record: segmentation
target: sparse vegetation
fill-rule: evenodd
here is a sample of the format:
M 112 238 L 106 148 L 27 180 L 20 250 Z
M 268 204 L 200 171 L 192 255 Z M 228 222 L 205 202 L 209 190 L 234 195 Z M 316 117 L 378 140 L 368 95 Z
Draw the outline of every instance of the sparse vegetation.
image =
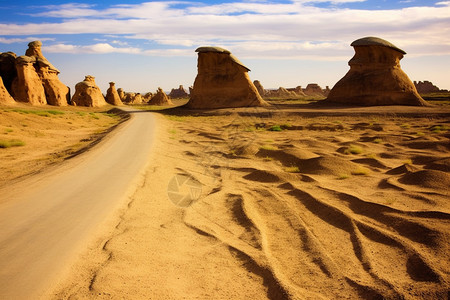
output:
M 267 130 L 272 131 L 281 131 L 283 130 L 280 125 L 274 125 L 272 126 Z
M 52 115 L 61 115 L 65 114 L 65 112 L 56 110 L 36 110 L 26 109 L 22 109 L 16 108 L 18 109 L 12 109 L 11 111 L 23 114 L 32 114 L 41 116 L 48 117 Z
M 273 150 L 278 150 L 278 148 L 276 146 L 264 144 L 264 145 L 261 146 L 260 149 L 264 150 L 275 151 Z
M 11 140 L 7 141 L 3 140 L 0 140 L 0 148 L 6 148 L 15 147 L 24 146 L 25 144 L 25 142 L 20 140 Z
M 291 173 L 300 173 L 300 169 L 296 166 L 293 166 L 285 168 L 285 171 Z
M 347 154 L 361 154 L 363 151 L 364 150 L 360 147 L 356 145 L 351 145 L 346 148 L 348 149 L 345 149 L 344 153 Z
M 339 180 L 344 180 L 350 178 L 350 176 L 346 174 L 341 174 L 336 178 Z
M 434 126 L 433 126 L 429 129 L 434 133 L 439 133 L 444 132 L 448 130 L 448 127 L 445 125 L 436 125 Z
M 377 138 L 373 140 L 373 143 L 380 144 L 384 141 L 380 138 Z
M 360 166 L 359 167 L 351 172 L 352 175 L 368 175 L 370 172 L 370 170 L 364 167 Z

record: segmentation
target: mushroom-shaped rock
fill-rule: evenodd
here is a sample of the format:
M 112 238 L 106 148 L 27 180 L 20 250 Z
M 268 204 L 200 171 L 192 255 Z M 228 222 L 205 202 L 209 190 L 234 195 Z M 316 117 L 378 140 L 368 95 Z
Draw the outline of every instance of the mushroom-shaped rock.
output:
M 150 105 L 173 105 L 172 101 L 171 101 L 161 88 L 160 87 L 157 89 L 157 93 L 152 97 L 148 103 Z
M 83 81 L 76 84 L 74 96 L 72 98 L 72 104 L 76 106 L 99 107 L 106 105 L 106 102 L 101 91 L 95 82 L 95 77 L 87 75 Z
M 125 98 L 125 93 L 123 89 L 122 88 L 118 88 L 117 91 L 117 92 L 119 96 L 121 101 L 123 102 Z
M 186 107 L 204 109 L 234 107 L 257 106 L 264 106 L 268 104 L 262 99 L 255 86 L 251 81 L 248 74 L 249 69 L 227 50 L 219 47 L 201 47 L 195 50 L 198 54 L 198 73 L 195 80 L 193 89 Z
M 60 106 L 67 106 L 70 101 L 70 89 L 59 80 L 57 71 L 51 69 L 47 66 L 43 65 L 40 65 L 38 73 L 40 78 L 41 78 L 45 93 L 47 102 L 49 105 Z
M 175 99 L 186 98 L 189 96 L 187 92 L 185 90 L 183 86 L 184 85 L 180 85 L 178 89 L 173 88 L 169 94 L 169 96 L 171 99 Z
M 49 62 L 44 56 L 41 51 L 42 42 L 40 41 L 33 41 L 28 44 L 28 48 L 25 53 L 26 57 L 27 56 L 35 57 L 39 67 L 48 67 L 48 69 L 57 73 L 58 74 L 61 72 Z
M 15 103 L 14 99 L 11 96 L 8 91 L 5 87 L 3 83 L 2 77 L 0 75 L 0 105 L 11 105 Z
M 123 105 L 123 104 L 119 95 L 115 87 L 115 83 L 113 82 L 109 82 L 110 87 L 108 89 L 106 95 L 106 102 L 110 104 L 118 106 Z
M 17 77 L 13 80 L 12 85 L 12 95 L 15 100 L 21 102 L 29 103 L 33 105 L 44 105 L 47 103 L 44 89 L 43 84 L 34 66 L 36 59 L 35 57 L 25 56 L 20 56 L 16 58 L 15 65 L 16 65 Z
M 356 40 L 350 45 L 354 47 L 355 53 L 354 57 L 349 62 L 350 69 L 346 75 L 339 81 L 335 85 L 331 90 L 326 100 L 328 102 L 334 102 L 348 104 L 368 106 L 373 105 L 406 105 L 425 106 L 429 104 L 420 97 L 413 83 L 403 71 L 400 66 L 400 61 L 406 52 L 400 49 L 389 42 L 379 38 L 373 37 L 366 37 Z

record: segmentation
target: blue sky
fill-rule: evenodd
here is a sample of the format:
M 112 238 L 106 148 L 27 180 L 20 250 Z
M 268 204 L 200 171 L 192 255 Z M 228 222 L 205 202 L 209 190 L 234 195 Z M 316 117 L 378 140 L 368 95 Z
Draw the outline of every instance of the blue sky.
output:
M 60 79 L 72 88 L 88 74 L 96 77 L 97 83 L 105 93 L 109 81 L 115 81 L 117 86 L 129 91 L 140 92 L 155 91 L 158 86 L 167 91 L 181 84 L 187 87 L 193 84 L 196 74 L 197 56 L 194 51 L 198 46 L 212 45 L 227 48 L 251 69 L 250 77 L 261 81 L 265 88 L 305 86 L 310 82 L 332 87 L 348 70 L 347 63 L 354 53 L 350 43 L 359 38 L 367 36 L 377 36 L 389 41 L 408 52 L 401 62 L 402 67 L 412 80 L 429 80 L 442 88 L 450 89 L 450 1 L 396 0 L 337 0 L 333 1 L 313 0 L 272 1 L 268 0 L 204 1 L 76 1 L 10 1 L 0 0 L 0 52 L 12 51 L 23 56 L 29 41 L 40 39 L 43 43 L 43 54 L 61 71 Z

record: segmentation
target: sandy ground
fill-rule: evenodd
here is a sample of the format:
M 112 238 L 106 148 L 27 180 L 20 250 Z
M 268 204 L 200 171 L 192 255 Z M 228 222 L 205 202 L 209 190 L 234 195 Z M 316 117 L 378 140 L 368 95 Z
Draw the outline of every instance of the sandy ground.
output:
M 448 109 L 405 108 L 398 107 L 341 109 L 312 108 L 300 111 L 289 105 L 268 110 L 254 109 L 234 109 L 200 112 L 182 110 L 166 111 L 159 117 L 160 130 L 150 166 L 141 185 L 117 215 L 115 226 L 94 241 L 72 269 L 71 273 L 48 298 L 57 299 L 371 299 L 446 299 L 450 285 L 450 264 L 448 259 L 450 240 L 450 122 Z
M 18 103 L 14 106 L 6 106 L 0 107 L 0 144 L 18 141 L 20 146 L 4 148 L 0 147 L 0 189 L 20 180 L 25 176 L 41 172 L 50 165 L 56 164 L 89 148 L 104 136 L 110 129 L 121 121 L 121 117 L 113 113 L 107 114 L 106 112 L 114 107 L 106 107 L 97 109 L 78 107 L 55 107 L 49 106 L 35 107 L 24 104 Z

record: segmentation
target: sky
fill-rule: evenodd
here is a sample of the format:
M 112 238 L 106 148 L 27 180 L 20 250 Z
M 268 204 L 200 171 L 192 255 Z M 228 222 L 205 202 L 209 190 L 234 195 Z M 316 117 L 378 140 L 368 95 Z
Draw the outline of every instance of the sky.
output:
M 348 62 L 354 54 L 351 42 L 362 37 L 375 36 L 387 40 L 407 52 L 400 64 L 411 80 L 429 80 L 442 89 L 450 89 L 450 1 L 436 0 L 285 0 L 281 1 L 261 0 L 135 1 L 116 0 L 100 1 L 68 0 L 48 1 L 0 0 L 0 52 L 10 51 L 23 56 L 30 41 L 39 40 L 43 42 L 42 50 L 45 57 L 61 71 L 59 79 L 73 90 L 76 83 L 82 81 L 85 75 L 94 75 L 99 86 L 105 94 L 111 80 L 116 82 L 116 87 L 131 92 L 154 92 L 159 87 L 167 91 L 182 85 L 186 88 L 193 85 L 197 71 L 197 55 L 194 50 L 201 46 L 218 46 L 228 49 L 250 69 L 249 75 L 252 80 L 259 80 L 265 88 L 306 86 L 309 82 L 331 87 L 349 70 Z

